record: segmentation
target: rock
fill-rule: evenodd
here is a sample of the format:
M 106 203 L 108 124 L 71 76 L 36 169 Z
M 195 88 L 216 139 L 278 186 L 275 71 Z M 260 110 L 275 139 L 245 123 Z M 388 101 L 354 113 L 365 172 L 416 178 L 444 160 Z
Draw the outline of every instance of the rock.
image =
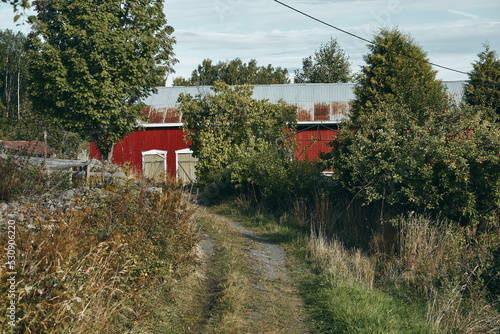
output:
M 68 200 L 72 199 L 75 195 L 75 191 L 72 189 L 66 191 L 59 197 L 63 200 Z
M 157 193 L 162 194 L 162 188 L 158 187 L 149 187 L 145 189 L 146 192 Z
M 3 202 L 1 203 L 0 204 L 0 212 L 5 212 L 7 211 L 9 207 L 7 203 Z

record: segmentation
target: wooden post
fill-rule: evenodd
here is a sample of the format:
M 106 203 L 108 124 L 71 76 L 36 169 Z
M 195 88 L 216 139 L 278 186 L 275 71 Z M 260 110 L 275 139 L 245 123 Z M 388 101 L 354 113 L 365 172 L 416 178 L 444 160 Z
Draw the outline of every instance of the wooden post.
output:
M 47 154 L 47 133 L 45 129 L 44 131 L 44 163 L 46 162 Z

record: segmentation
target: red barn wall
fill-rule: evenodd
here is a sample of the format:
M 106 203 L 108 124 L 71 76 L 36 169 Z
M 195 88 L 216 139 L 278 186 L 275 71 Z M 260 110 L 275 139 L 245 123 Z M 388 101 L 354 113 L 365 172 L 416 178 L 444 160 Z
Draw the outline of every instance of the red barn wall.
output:
M 167 173 L 172 177 L 176 177 L 176 170 L 175 151 L 190 147 L 183 140 L 183 133 L 179 127 L 173 127 L 169 128 L 149 128 L 131 133 L 118 143 L 114 145 L 113 154 L 113 164 L 122 165 L 129 163 L 134 173 L 142 175 L 142 152 L 156 149 L 159 150 L 167 151 Z M 299 148 L 298 159 L 306 159 L 313 161 L 317 159 L 320 153 L 325 153 L 330 152 L 332 148 L 325 145 L 332 140 L 339 132 L 321 127 L 314 127 L 304 130 L 299 129 L 296 138 Z M 97 159 L 101 156 L 95 146 L 91 144 L 91 157 Z M 316 140 L 311 146 L 311 141 L 314 137 Z M 305 155 L 301 152 L 307 148 Z
M 152 150 L 160 150 L 167 151 L 167 172 L 169 176 L 176 177 L 176 170 L 175 151 L 187 148 L 190 146 L 183 141 L 183 133 L 181 129 L 177 127 L 171 128 L 149 128 L 144 130 L 136 131 L 128 135 L 122 140 L 114 145 L 113 154 L 113 163 L 119 165 L 125 165 L 128 161 L 134 173 L 142 174 L 142 152 Z M 100 154 L 94 145 L 91 145 L 91 157 L 99 160 Z
M 321 128 L 313 128 L 301 131 L 300 128 L 296 135 L 296 139 L 299 149 L 298 159 L 307 159 L 313 161 L 318 158 L 320 153 L 327 153 L 331 151 L 332 147 L 327 146 L 327 143 L 331 142 L 332 140 L 338 133 L 337 131 L 331 129 Z M 305 157 L 302 151 L 307 148 Z M 313 140 L 314 137 L 316 139 L 315 143 Z

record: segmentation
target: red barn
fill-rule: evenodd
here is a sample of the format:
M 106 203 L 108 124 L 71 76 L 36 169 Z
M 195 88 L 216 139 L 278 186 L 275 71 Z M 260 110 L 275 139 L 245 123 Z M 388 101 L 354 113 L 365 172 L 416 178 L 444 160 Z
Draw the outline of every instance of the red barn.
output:
M 129 164 L 136 173 L 150 176 L 163 172 L 173 177 L 180 177 L 186 179 L 193 179 L 195 162 L 188 149 L 189 145 L 183 141 L 182 125 L 181 121 L 182 117 L 178 110 L 177 99 L 180 93 L 190 94 L 194 96 L 200 94 L 210 94 L 210 87 L 201 86 L 199 87 L 159 87 L 157 94 L 152 95 L 143 101 L 147 106 L 143 113 L 149 117 L 148 123 L 143 125 L 145 129 L 133 132 L 115 145 L 113 151 L 113 163 L 121 165 Z M 347 83 L 336 84 L 299 84 L 277 85 L 258 85 L 253 88 L 253 99 L 266 99 L 273 103 L 277 103 L 280 99 L 291 105 L 296 105 L 298 109 L 297 114 L 298 127 L 296 138 L 300 149 L 308 148 L 306 155 L 298 158 L 315 160 L 321 152 L 327 153 L 332 149 L 326 145 L 337 134 L 338 124 L 349 115 L 350 103 L 354 98 L 353 88 L 355 84 Z M 451 95 L 459 100 L 462 94 L 463 82 L 445 83 Z M 91 149 L 91 157 L 98 158 L 99 154 L 92 144 Z

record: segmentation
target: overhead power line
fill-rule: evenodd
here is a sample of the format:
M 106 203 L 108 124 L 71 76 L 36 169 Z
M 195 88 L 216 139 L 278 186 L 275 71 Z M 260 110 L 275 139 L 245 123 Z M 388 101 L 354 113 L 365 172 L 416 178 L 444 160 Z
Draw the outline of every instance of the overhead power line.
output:
M 273 0 L 276 2 L 300 14 L 318 22 L 334 29 L 358 39 L 366 42 L 372 45 L 377 45 L 374 41 L 364 38 L 348 31 L 344 30 L 326 22 L 304 12 L 277 0 Z M 433 63 L 427 60 L 423 59 L 419 59 L 409 55 L 399 52 L 388 50 L 394 52 L 395 52 L 408 58 L 419 61 L 427 63 L 433 66 L 437 67 L 458 73 L 468 75 L 469 73 L 448 67 Z

